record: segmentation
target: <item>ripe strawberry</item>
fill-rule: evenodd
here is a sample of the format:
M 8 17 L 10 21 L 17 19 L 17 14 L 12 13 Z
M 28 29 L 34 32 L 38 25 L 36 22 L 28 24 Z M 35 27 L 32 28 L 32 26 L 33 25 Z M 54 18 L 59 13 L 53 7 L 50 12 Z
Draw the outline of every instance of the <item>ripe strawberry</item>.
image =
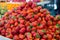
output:
M 13 35 L 11 34 L 7 34 L 6 37 L 12 39 L 13 37 Z
M 27 40 L 27 38 L 22 39 L 25 40 Z
M 5 36 L 6 34 L 6 30 L 4 29 L 2 30 L 1 31 L 1 35 Z
M 20 23 L 23 24 L 24 24 L 25 21 L 24 20 L 20 20 Z
M 25 33 L 25 28 L 22 28 L 18 31 L 21 33 Z
M 56 25 L 56 22 L 52 22 L 53 25 Z
M 30 1 L 28 3 L 29 7 L 30 6 L 34 3 Z
M 1 34 L 2 27 L 0 27 L 0 32 Z
M 30 22 L 28 20 L 25 24 L 26 27 L 30 25 Z
M 19 36 L 18 35 L 14 35 L 13 39 L 15 40 L 19 40 Z
M 40 38 L 36 38 L 33 40 L 40 40 Z
M 47 39 L 47 35 L 43 35 L 43 38 L 46 39 Z
M 6 28 L 10 28 L 10 24 L 9 23 L 5 24 L 4 28 L 5 27 Z
M 18 32 L 19 32 L 19 28 L 20 29 L 18 25 L 16 28 L 15 26 L 15 31 Z M 18 34 L 18 33 L 17 32 L 17 34 Z
M 28 32 L 32 31 L 31 30 L 29 26 L 27 27 L 26 28 L 27 33 Z
M 39 24 L 41 22 L 41 18 L 40 18 L 38 19 L 37 20 Z
M 19 38 L 22 39 L 24 39 L 24 35 L 23 34 L 19 34 Z
M 36 20 L 33 18 L 31 18 L 30 21 L 33 22 Z
M 14 26 L 18 26 L 18 22 L 16 22 L 15 21 Z
M 32 39 L 32 34 L 28 32 L 24 35 L 26 35 L 27 39 Z
M 0 26 L 3 26 L 4 24 L 4 20 L 1 20 L 0 22 Z
M 33 27 L 37 26 L 37 22 L 35 21 L 36 22 L 32 22 L 32 26 L 35 26 Z
M 11 19 L 9 20 L 10 24 L 13 24 L 15 22 L 13 21 L 15 20 Z
M 37 6 L 36 3 L 33 3 L 31 8 L 33 8 Z
M 52 35 L 51 34 L 47 34 L 48 38 L 48 39 L 52 39 Z
M 45 27 L 43 25 L 39 25 L 38 27 L 37 25 L 37 29 L 43 29 Z
M 33 11 L 34 13 L 38 13 L 38 9 L 36 8 L 34 8 Z
M 40 7 L 39 5 L 37 8 L 40 12 L 40 9 L 42 9 L 41 5 Z
M 27 20 L 33 17 L 31 15 L 27 15 L 26 18 Z
M 38 15 L 34 15 L 34 18 L 37 19 L 40 17 Z
M 12 29 L 11 28 L 7 28 L 6 31 L 7 33 L 11 33 L 12 31 Z
M 26 27 L 22 24 L 19 24 L 20 29 L 21 28 Z
M 60 21 L 58 21 L 58 24 L 60 24 Z
M 32 31 L 35 31 L 36 29 L 36 27 L 32 27 Z
M 48 26 L 51 26 L 52 25 L 52 21 L 48 21 Z
M 43 39 L 40 40 L 47 40 L 45 39 L 41 38 Z
M 16 33 L 15 28 L 12 29 L 12 33 L 14 36 L 17 32 Z

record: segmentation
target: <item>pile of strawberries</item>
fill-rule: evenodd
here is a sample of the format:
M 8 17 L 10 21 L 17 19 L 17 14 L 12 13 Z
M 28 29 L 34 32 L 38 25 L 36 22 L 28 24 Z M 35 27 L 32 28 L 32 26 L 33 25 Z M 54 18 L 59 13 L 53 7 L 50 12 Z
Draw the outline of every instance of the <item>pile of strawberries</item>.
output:
M 16 9 L 11 10 L 13 11 L 6 12 L 0 20 L 0 35 L 1 35 L 14 40 L 60 40 L 60 15 L 59 15 L 55 17 L 51 16 L 49 11 L 47 9 L 40 7 L 42 6 L 37 6 L 36 3 L 30 2 L 26 3 L 25 3 L 21 6 Z

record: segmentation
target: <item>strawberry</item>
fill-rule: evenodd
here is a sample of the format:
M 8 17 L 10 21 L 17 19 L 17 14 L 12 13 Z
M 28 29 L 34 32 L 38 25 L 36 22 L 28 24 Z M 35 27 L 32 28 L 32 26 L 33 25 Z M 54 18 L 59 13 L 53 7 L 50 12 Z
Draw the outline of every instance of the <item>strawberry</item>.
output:
M 33 18 L 31 18 L 30 21 L 33 22 L 36 20 Z
M 58 24 L 60 24 L 60 21 L 58 21 Z
M 21 28 L 19 31 L 20 33 L 24 33 L 25 32 L 25 28 Z
M 1 33 L 4 37 L 6 34 L 6 30 L 4 28 L 2 31 L 1 29 Z
M 37 26 L 37 22 L 35 21 L 36 22 L 32 22 L 32 26 Z
M 19 24 L 20 29 L 21 28 L 26 27 L 22 24 Z
M 19 40 L 19 36 L 18 35 L 14 35 L 14 39 L 13 37 L 14 40 Z
M 24 35 L 23 34 L 19 34 L 19 38 L 22 39 L 24 39 Z

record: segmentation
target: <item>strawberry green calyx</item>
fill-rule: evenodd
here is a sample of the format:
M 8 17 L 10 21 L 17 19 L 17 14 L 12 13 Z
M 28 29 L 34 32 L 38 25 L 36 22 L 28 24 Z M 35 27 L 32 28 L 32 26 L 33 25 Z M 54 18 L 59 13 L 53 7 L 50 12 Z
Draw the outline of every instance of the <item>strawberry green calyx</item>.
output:
M 30 29 L 32 29 L 32 27 L 34 26 L 30 25 Z
M 60 25 L 58 24 L 55 25 L 57 26 L 55 27 L 60 28 Z
M 47 32 L 43 29 L 44 30 L 40 30 L 44 33 Z
M 18 8 L 14 8 L 15 12 L 17 9 Z
M 11 17 L 14 19 L 16 19 L 16 17 L 14 16 Z
M 38 26 L 42 25 L 40 24 L 39 22 Z
M 40 36 L 37 32 L 36 37 L 36 38 L 40 38 Z
M 60 30 L 56 30 L 56 33 L 60 32 L 58 31 Z
M 58 20 L 60 20 L 60 16 L 58 16 Z

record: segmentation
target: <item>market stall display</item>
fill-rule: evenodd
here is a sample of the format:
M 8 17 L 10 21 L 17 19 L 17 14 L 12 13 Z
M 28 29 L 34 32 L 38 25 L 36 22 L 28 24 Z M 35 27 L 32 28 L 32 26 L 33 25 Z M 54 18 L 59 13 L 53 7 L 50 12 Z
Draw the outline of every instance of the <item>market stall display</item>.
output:
M 14 10 L 14 9 L 8 12 L 6 12 L 0 20 L 0 35 L 1 35 L 14 40 L 60 40 L 60 15 L 59 15 L 55 17 L 51 15 L 50 14 L 50 13 L 47 9 L 43 8 L 41 7 L 43 6 L 37 6 L 36 3 L 32 2 L 27 2 L 29 3 L 24 2 L 23 5 L 22 5 L 18 7 Z

